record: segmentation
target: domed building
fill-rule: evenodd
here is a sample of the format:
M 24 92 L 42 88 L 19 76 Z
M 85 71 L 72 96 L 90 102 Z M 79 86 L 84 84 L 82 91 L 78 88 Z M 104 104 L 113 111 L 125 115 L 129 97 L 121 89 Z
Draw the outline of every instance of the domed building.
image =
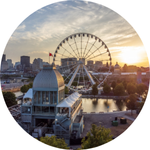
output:
M 55 135 L 59 138 L 64 138 L 66 142 L 66 143 L 70 144 L 70 138 L 79 138 L 83 130 L 83 120 L 82 111 L 81 109 L 82 105 L 81 94 L 80 94 L 76 92 L 70 95 L 66 98 L 65 97 L 64 91 L 65 87 L 64 80 L 62 76 L 56 69 L 54 65 L 50 66 L 44 66 L 42 71 L 38 73 L 33 82 L 32 95 L 27 92 L 25 96 L 24 96 L 27 100 L 27 96 L 32 100 L 30 103 L 26 101 L 25 100 L 21 107 L 21 112 L 22 124 L 26 124 L 27 128 L 26 130 L 30 133 L 32 130 L 32 136 L 38 138 L 42 136 L 48 136 Z M 74 134 L 74 127 L 76 130 L 76 134 Z
M 114 71 L 113 75 L 121 75 L 121 68 L 118 63 L 117 61 L 116 64 L 114 67 Z

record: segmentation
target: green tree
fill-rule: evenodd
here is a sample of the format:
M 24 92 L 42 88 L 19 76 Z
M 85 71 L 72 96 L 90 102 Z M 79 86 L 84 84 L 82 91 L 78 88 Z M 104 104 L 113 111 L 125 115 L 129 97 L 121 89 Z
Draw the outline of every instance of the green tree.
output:
M 141 95 L 147 90 L 147 86 L 145 84 L 141 83 L 142 84 L 138 84 L 136 90 L 136 92 L 140 95 Z
M 127 98 L 126 103 L 127 108 L 131 110 L 131 116 L 132 114 L 132 110 L 135 110 L 136 109 L 137 99 L 136 95 L 134 94 L 129 94 L 131 95 Z
M 29 89 L 33 87 L 33 83 L 30 83 L 27 85 L 28 89 Z
M 28 90 L 29 89 L 27 85 L 23 85 L 20 89 L 20 90 L 22 93 L 26 93 Z
M 127 86 L 127 91 L 129 95 L 131 94 L 135 94 L 136 90 L 136 86 L 132 83 L 128 83 Z
M 65 149 L 69 149 L 69 148 L 65 142 L 65 140 L 63 139 L 59 139 L 55 137 L 57 136 L 50 136 L 52 137 L 45 136 L 47 137 L 42 137 L 41 136 L 40 141 L 48 145 L 53 146 L 59 148 Z
M 92 93 L 94 96 L 98 94 L 98 91 L 97 84 L 94 84 L 92 87 Z
M 65 85 L 65 94 L 68 94 L 69 92 L 68 86 L 67 88 Z
M 17 104 L 16 98 L 14 93 L 10 92 L 3 92 L 3 96 L 6 104 L 8 108 L 9 107 Z
M 116 82 L 114 80 L 111 84 L 111 86 L 113 89 L 113 91 L 116 85 Z
M 107 84 L 103 87 L 103 90 L 105 94 L 109 94 L 111 90 L 110 86 Z
M 114 89 L 114 95 L 119 96 L 120 96 L 124 95 L 125 91 L 124 87 L 122 83 L 119 84 L 118 83 Z
M 81 144 L 82 149 L 86 149 L 96 147 L 104 144 L 112 140 L 112 137 L 110 129 L 105 128 L 101 126 L 97 126 L 94 124 L 92 124 L 92 128 L 90 130 L 87 134 L 87 141 L 84 137 L 82 140 L 82 146 Z

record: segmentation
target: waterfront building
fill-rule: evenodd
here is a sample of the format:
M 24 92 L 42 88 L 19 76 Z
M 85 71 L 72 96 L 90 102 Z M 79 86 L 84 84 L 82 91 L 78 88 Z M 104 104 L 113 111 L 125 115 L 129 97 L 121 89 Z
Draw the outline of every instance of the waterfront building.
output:
M 65 86 L 63 77 L 61 75 L 56 69 L 54 65 L 52 66 L 44 66 L 42 70 L 38 73 L 34 80 L 33 84 L 33 88 L 25 94 L 23 104 L 22 102 L 21 111 L 22 124 L 26 124 L 26 131 L 27 131 L 32 134 L 32 136 L 37 138 L 43 136 L 48 136 L 55 135 L 59 138 L 64 138 L 67 144 L 69 144 L 71 138 L 79 138 L 81 134 L 83 131 L 83 127 L 82 104 L 82 99 L 79 97 L 82 95 L 76 92 L 72 94 L 65 98 L 64 93 Z

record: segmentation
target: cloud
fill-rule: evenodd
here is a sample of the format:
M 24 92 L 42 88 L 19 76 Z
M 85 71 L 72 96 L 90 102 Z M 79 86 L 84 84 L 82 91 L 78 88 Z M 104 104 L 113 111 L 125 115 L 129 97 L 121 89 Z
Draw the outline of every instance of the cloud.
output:
M 48 52 L 46 51 L 31 51 L 33 52 L 28 52 L 28 54 L 48 54 Z
M 19 44 L 20 52 L 22 49 L 22 53 L 25 53 L 25 49 L 28 49 L 28 54 L 33 56 L 33 54 L 47 54 L 49 50 L 54 51 L 57 46 L 63 39 L 72 34 L 80 32 L 85 32 L 93 34 L 97 36 L 102 39 L 112 52 L 117 53 L 121 50 L 118 48 L 123 48 L 125 46 L 142 46 L 142 43 L 137 34 L 130 24 L 123 18 L 113 11 L 101 5 L 85 1 L 81 1 L 77 0 L 78 1 L 65 1 L 52 4 L 41 9 L 32 14 L 26 19 L 22 23 L 12 35 L 9 41 L 9 48 L 8 50 L 12 49 L 16 50 Z M 6 48 L 6 54 L 7 52 L 7 46 Z

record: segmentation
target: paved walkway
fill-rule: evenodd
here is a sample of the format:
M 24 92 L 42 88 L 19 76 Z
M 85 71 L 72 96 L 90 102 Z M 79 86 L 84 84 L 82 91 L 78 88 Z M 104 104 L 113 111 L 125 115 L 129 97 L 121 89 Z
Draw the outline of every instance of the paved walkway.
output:
M 123 116 L 123 117 L 132 121 L 136 120 L 135 119 L 126 115 Z

